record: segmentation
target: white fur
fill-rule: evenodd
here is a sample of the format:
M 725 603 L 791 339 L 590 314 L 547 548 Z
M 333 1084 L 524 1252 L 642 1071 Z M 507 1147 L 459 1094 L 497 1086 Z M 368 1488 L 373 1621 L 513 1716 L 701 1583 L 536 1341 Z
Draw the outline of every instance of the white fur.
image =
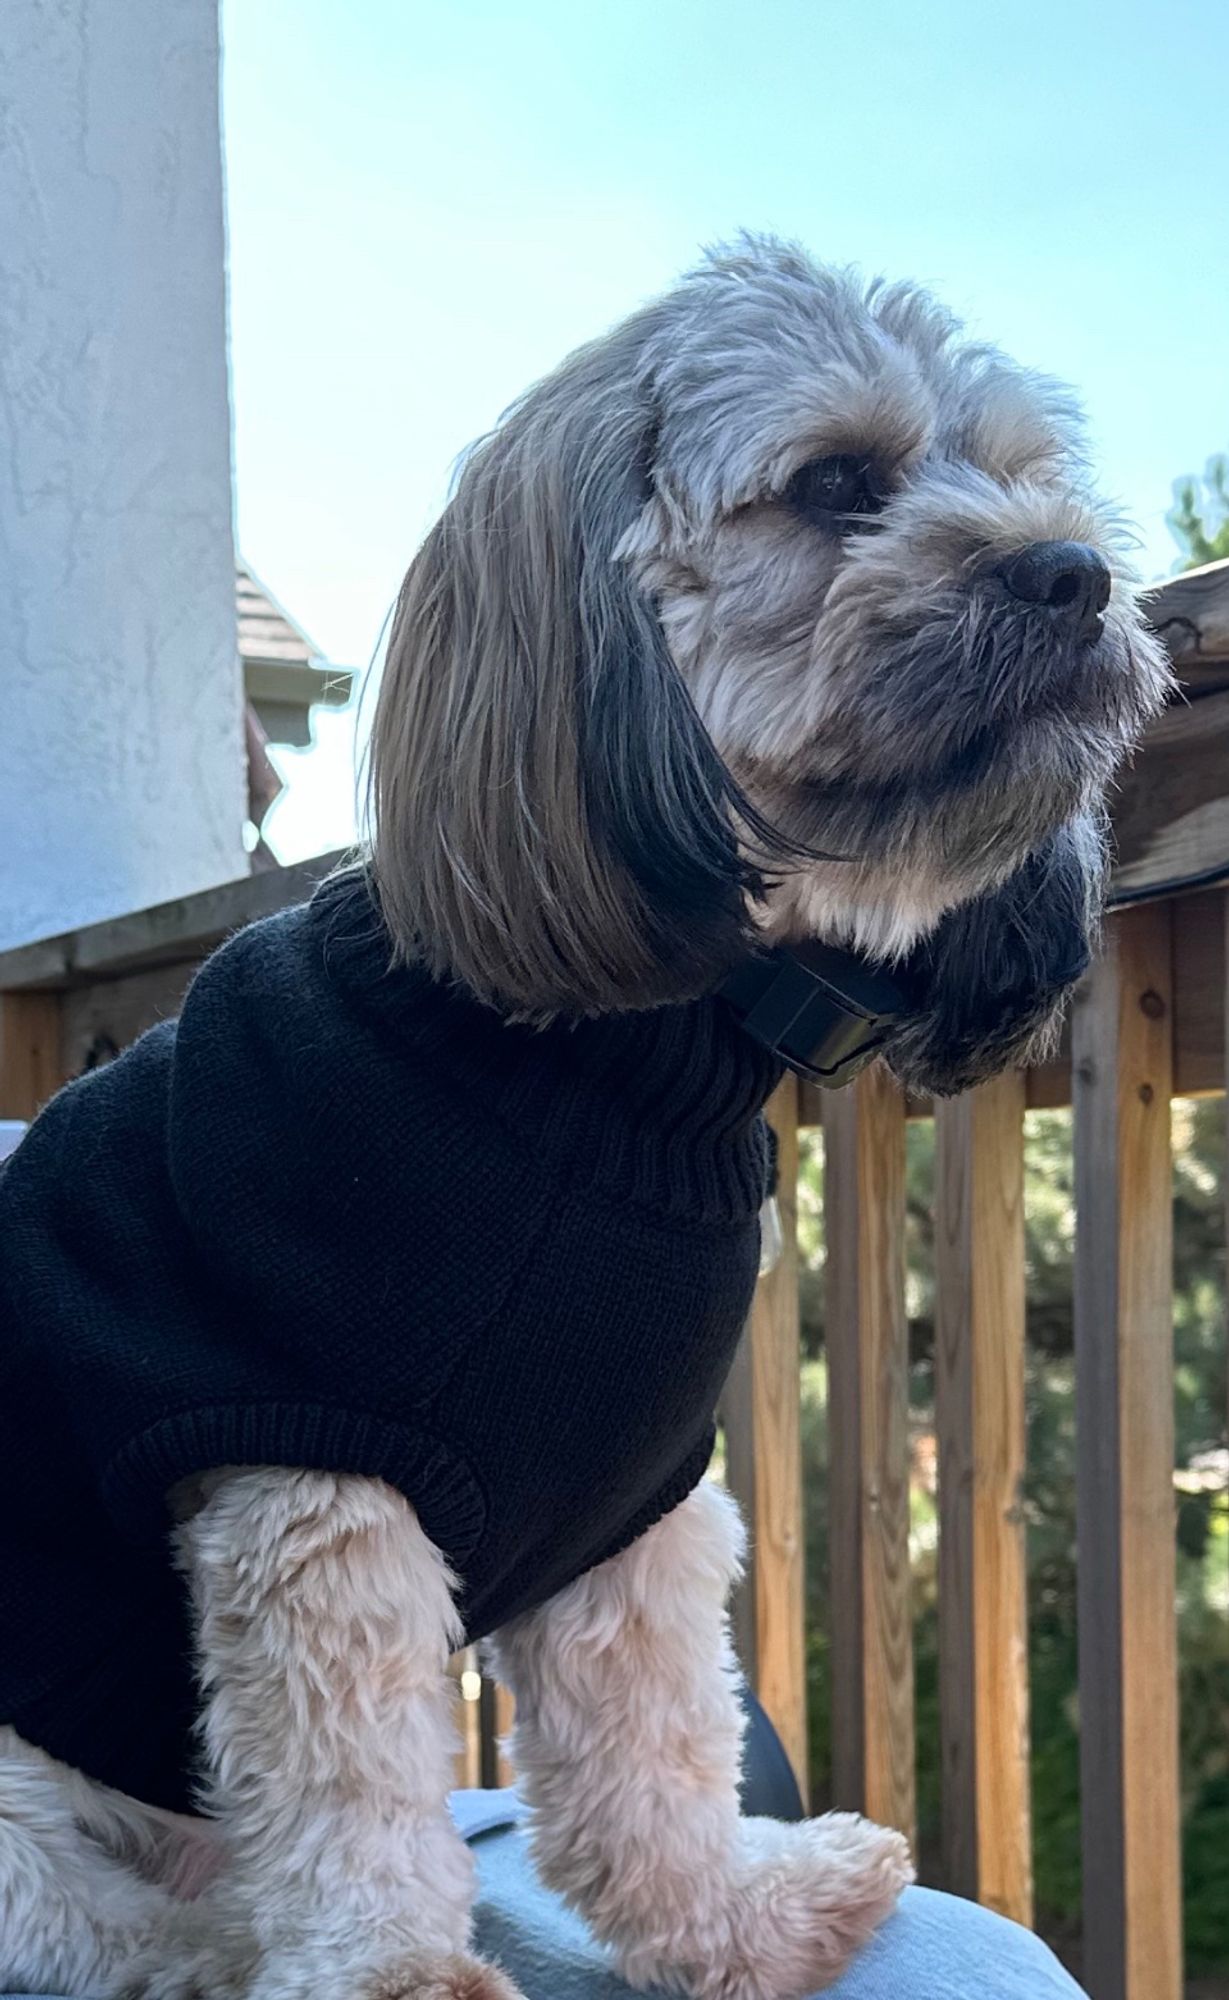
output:
M 1089 492 L 1070 401 L 1056 387 L 958 339 L 953 321 L 925 294 L 818 268 L 790 246 L 748 240 L 555 371 L 466 462 L 454 500 L 409 571 L 382 684 L 373 748 L 374 864 L 385 920 L 405 953 L 525 1019 L 664 1003 L 715 983 L 747 936 L 716 904 L 708 935 L 671 965 L 667 943 L 697 902 L 654 903 L 634 816 L 606 839 L 605 789 L 652 776 L 659 730 L 669 751 L 641 821 L 665 849 L 658 876 L 714 893 L 704 840 L 748 800 L 784 837 L 757 920 L 773 942 L 821 935 L 896 957 L 959 903 L 1000 885 L 1069 821 L 1087 826 L 1089 896 L 1099 896 L 1099 844 L 1090 830 L 1112 768 L 1166 693 L 1167 671 L 1135 608 L 1114 522 Z M 378 1481 L 252 1468 L 209 1475 L 178 1535 L 197 1616 L 210 1819 L 196 1828 L 101 1791 L 0 1730 L 0 1981 L 113 2000 L 510 2000 L 504 1977 L 468 1954 L 473 1864 L 445 1809 L 454 1748 L 445 1661 L 461 1636 L 451 1575 L 405 1500 Z M 846 1814 L 791 1828 L 737 1817 L 740 1716 L 724 1607 L 743 1543 L 733 1504 L 704 1487 L 632 1547 L 499 1636 L 495 1650 L 518 1699 L 516 1741 L 542 1871 L 617 1951 L 628 1975 L 712 2000 L 788 2000 L 831 1981 L 891 1906 L 910 1869 L 903 1840 Z M 1113 589 L 1094 643 L 1042 607 L 1013 604 L 1004 566 L 1035 540 L 1086 540 L 1110 565 Z M 790 477 L 811 458 L 850 451 L 877 468 L 876 513 L 819 518 L 790 499 Z M 621 707 L 595 698 L 615 685 L 641 691 L 645 742 Z M 969 774 L 959 760 L 981 738 L 994 754 Z M 1071 705 L 1037 699 L 1053 667 Z M 721 789 L 714 745 L 739 791 Z
M 859 950 L 880 961 L 899 961 L 920 938 L 932 932 L 943 915 L 959 900 L 952 879 L 942 880 L 927 866 L 890 868 L 880 864 L 813 863 L 809 868 L 793 872 L 771 886 L 756 913 L 759 928 L 771 943 L 788 943 L 803 938 L 817 938 Z
M 496 1665 L 517 1699 L 512 1753 L 523 1793 L 532 1805 L 534 1854 L 543 1877 L 585 1916 L 596 1935 L 616 1948 L 624 1975 L 636 1986 L 659 1985 L 707 2000 L 777 2000 L 811 1993 L 834 1979 L 891 1908 L 911 1872 L 905 1840 L 848 1813 L 795 1826 L 739 1818 L 737 1798 L 742 1719 L 725 1609 L 727 1593 L 739 1570 L 744 1538 L 735 1503 L 713 1485 L 705 1485 L 625 1552 L 497 1635 Z
M 405 1501 L 379 1481 L 260 1469 L 221 1476 L 179 1537 L 198 1615 L 214 1827 L 177 1820 L 91 1786 L 7 1732 L 0 1735 L 0 1982 L 108 2000 L 192 2000 L 203 1992 L 246 2000 L 517 2000 L 504 1975 L 468 1955 L 472 1862 L 445 1809 L 454 1743 L 444 1666 L 459 1637 L 450 1573 Z M 533 1840 L 543 1874 L 617 1950 L 627 1977 L 714 2000 L 787 2000 L 829 1983 L 887 1912 L 910 1873 L 904 1840 L 845 1813 L 796 1827 L 738 1819 L 741 1718 L 724 1604 L 741 1559 L 743 1532 L 733 1502 L 706 1485 L 632 1547 L 499 1635 L 494 1650 L 517 1699 L 515 1754 L 533 1810 Z
M 195 1901 L 175 1900 L 149 1874 L 183 1878 L 183 1852 L 199 1846 L 177 1821 L 86 1785 L 6 1731 L 0 1742 L 0 1982 L 107 2000 L 186 2000 L 203 1992 L 241 1994 L 245 2000 L 516 2000 L 506 1980 L 467 1955 L 473 1863 L 446 1810 L 455 1744 L 445 1664 L 460 1636 L 449 1572 L 404 1499 L 378 1481 L 258 1469 L 220 1476 L 204 1506 L 179 1532 L 198 1621 L 211 1808 L 217 1820 L 216 1845 L 206 1864 L 185 1870 L 191 1887 L 212 1876 Z
M 88 1790 L 82 1781 L 6 1729 L 0 1730 L 0 1984 L 20 1990 L 107 1995 L 115 1966 L 133 1955 L 158 1931 L 168 1912 L 165 1893 L 89 1841 L 76 1814 L 77 1793 Z
M 497 1994 L 466 1961 L 473 1860 L 446 1812 L 455 1743 L 446 1666 L 462 1635 L 453 1602 L 454 1581 L 405 1500 L 379 1481 L 255 1470 L 229 1478 L 181 1534 L 199 1620 L 212 1805 L 224 1825 L 231 1860 L 224 1882 L 260 1948 L 260 1967 L 249 2000 L 345 2000 L 362 1992 L 383 2000 L 431 1991 Z
M 783 868 L 756 918 L 773 941 L 823 935 L 897 956 L 956 904 L 999 884 L 1060 827 L 1097 807 L 1110 772 L 1168 685 L 1158 645 L 1143 632 L 1111 518 L 1088 492 L 1071 407 L 1056 388 L 956 339 L 953 321 L 922 293 L 821 270 L 787 246 L 747 241 L 556 371 L 467 462 L 455 500 L 407 578 L 376 728 L 376 870 L 385 917 L 406 952 L 528 1018 L 653 1003 L 697 990 L 696 963 L 664 969 L 631 849 L 598 850 L 589 764 L 626 783 L 632 743 L 589 698 L 626 671 L 679 741 L 654 826 L 686 876 L 709 773 L 704 739 L 666 699 L 675 670 L 743 794 L 804 853 L 860 855 Z M 106 2000 L 510 2000 L 508 1982 L 468 1954 L 472 1862 L 445 1811 L 453 1744 L 445 1661 L 460 1635 L 452 1577 L 405 1500 L 378 1481 L 250 1468 L 209 1476 L 178 1539 L 197 1614 L 211 1821 L 193 1827 L 102 1791 L 0 1730 L 0 1980 Z M 724 1606 L 743 1543 L 732 1503 L 705 1487 L 628 1550 L 498 1636 L 497 1655 L 518 1699 L 516 1741 L 542 1871 L 617 1950 L 628 1975 L 713 2000 L 789 2000 L 831 1980 L 891 1906 L 910 1869 L 903 1840 L 847 1814 L 788 1828 L 737 1817 L 740 1720 Z M 1005 610 L 1004 561 L 1035 540 L 1086 539 L 1114 573 L 1100 638 L 1077 645 L 1044 608 Z M 874 518 L 813 521 L 789 502 L 789 476 L 810 457 L 849 450 L 876 462 L 887 496 Z M 904 783 L 951 762 L 980 731 L 1001 761 L 929 803 Z M 1019 700 L 1054 660 L 1084 688 L 1073 714 Z M 715 929 L 713 978 L 741 934 Z M 1100 881 L 1095 841 L 1084 874 Z

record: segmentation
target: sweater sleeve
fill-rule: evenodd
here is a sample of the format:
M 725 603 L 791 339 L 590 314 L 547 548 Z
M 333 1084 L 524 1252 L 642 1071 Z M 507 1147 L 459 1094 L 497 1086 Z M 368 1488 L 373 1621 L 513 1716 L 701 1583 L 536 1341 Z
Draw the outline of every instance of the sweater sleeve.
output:
M 136 1541 L 162 1537 L 167 1527 L 166 1497 L 179 1480 L 222 1467 L 282 1466 L 295 1469 L 329 1471 L 381 1479 L 402 1492 L 415 1508 L 426 1534 L 458 1569 L 481 1538 L 487 1515 L 483 1493 L 466 1460 L 441 1440 L 350 1408 L 282 1400 L 263 1402 L 237 1401 L 200 1405 L 163 1417 L 131 1437 L 100 1470 L 104 1503 L 124 1534 Z

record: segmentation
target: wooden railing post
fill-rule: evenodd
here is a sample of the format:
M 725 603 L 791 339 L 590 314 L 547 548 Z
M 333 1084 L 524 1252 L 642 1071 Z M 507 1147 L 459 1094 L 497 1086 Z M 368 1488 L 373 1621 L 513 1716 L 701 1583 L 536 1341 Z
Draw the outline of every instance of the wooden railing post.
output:
M 481 1786 L 480 1686 L 477 1647 L 467 1647 L 456 1654 L 449 1660 L 448 1671 L 455 1687 L 455 1713 L 458 1739 L 453 1761 L 454 1783 L 459 1789 Z
M 915 1816 L 914 1705 L 909 1553 L 908 1364 L 904 1287 L 905 1111 L 903 1096 L 886 1072 L 875 1067 L 847 1089 L 825 1098 L 826 1345 L 828 1354 L 833 1785 L 834 1804 L 854 1808 L 913 1837 Z
M 936 1413 L 939 1453 L 939 1609 L 944 1885 L 1027 1925 L 1032 1921 L 1025 1532 L 1022 1500 L 1025 1448 L 1025 1300 L 1023 1178 L 1024 1078 L 1013 1071 L 958 1099 L 936 1106 Z
M 778 1144 L 778 1192 L 783 1242 L 779 1262 L 759 1283 L 749 1324 L 723 1400 L 727 1485 L 742 1507 L 750 1542 L 748 1575 L 735 1608 L 735 1636 L 743 1668 L 783 1741 L 805 1800 L 808 1786 L 804 1621 L 804 1580 L 800 1424 L 800 1335 L 797 1244 L 798 1090 L 792 1075 L 784 1080 L 767 1106 Z
M 0 1118 L 30 1121 L 65 1080 L 62 1067 L 62 995 L 55 991 L 33 990 L 0 992 Z
M 488 1788 L 506 1787 L 514 1783 L 514 1772 L 504 1748 L 514 1721 L 514 1700 L 509 1690 L 489 1674 L 482 1674 L 480 1701 L 480 1777 L 477 1782 Z
M 1079 1658 L 1084 1909 L 1084 1979 L 1094 2000 L 1179 2000 L 1182 1983 L 1173 1462 L 1171 1089 L 1173 1012 L 1170 911 L 1162 904 L 1120 913 L 1109 925 L 1106 949 L 1074 1013 L 1073 1044 L 1077 1226 L 1075 1276 Z

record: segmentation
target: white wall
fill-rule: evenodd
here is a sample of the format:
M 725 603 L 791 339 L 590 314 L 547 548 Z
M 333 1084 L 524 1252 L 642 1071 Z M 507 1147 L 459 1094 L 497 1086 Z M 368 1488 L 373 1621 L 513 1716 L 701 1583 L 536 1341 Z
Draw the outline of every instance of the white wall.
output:
M 0 3 L 0 948 L 243 874 L 244 762 L 235 624 L 216 0 L 82 0 L 70 9 L 36 0 Z

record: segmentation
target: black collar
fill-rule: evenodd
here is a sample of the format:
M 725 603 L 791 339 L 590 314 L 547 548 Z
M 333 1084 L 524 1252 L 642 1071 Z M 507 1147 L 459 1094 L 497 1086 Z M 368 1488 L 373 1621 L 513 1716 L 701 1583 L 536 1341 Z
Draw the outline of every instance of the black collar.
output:
M 815 941 L 758 955 L 729 975 L 717 992 L 734 1011 L 745 1031 L 801 1077 L 827 1088 L 840 1088 L 853 1079 L 882 1045 L 891 1026 L 910 1009 L 903 989 L 890 975 L 851 952 Z

